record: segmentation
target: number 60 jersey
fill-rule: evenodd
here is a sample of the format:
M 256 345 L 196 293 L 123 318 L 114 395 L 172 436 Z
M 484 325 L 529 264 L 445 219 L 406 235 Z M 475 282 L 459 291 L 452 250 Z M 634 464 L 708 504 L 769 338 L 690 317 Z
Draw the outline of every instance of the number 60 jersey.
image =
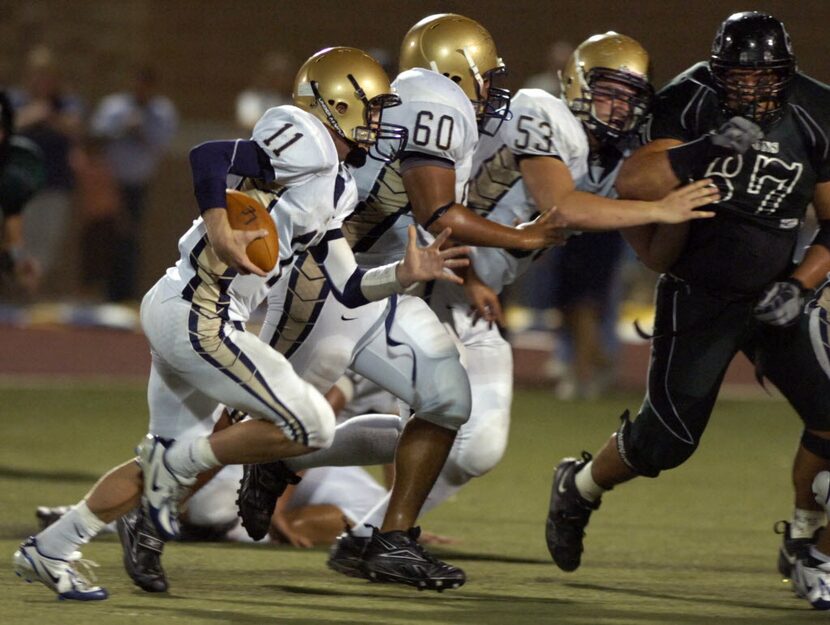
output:
M 354 173 L 360 200 L 353 214 L 349 216 L 342 229 L 360 265 L 375 266 L 398 260 L 404 256 L 407 239 L 407 227 L 414 222 L 401 176 L 406 167 L 419 163 L 454 169 L 456 177 L 456 202 L 463 203 L 478 135 L 476 117 L 472 104 L 460 87 L 443 75 L 421 68 L 414 68 L 401 73 L 392 84 L 402 101 L 401 105 L 384 110 L 383 121 L 405 126 L 409 133 L 406 149 L 399 160 L 386 164 L 371 159 Z

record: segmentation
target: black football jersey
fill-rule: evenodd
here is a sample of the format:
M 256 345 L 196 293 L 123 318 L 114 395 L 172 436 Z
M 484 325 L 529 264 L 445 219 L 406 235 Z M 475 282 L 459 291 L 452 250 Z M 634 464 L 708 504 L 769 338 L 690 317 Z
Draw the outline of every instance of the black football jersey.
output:
M 691 222 L 687 243 L 671 272 L 679 277 L 712 289 L 742 296 L 754 295 L 788 272 L 799 230 L 816 184 L 830 180 L 830 87 L 798 72 L 794 79 L 782 119 L 764 129 L 765 137 L 744 154 L 717 158 L 708 163 L 704 176 L 712 178 L 721 190 L 722 200 L 715 206 L 716 218 Z M 654 107 L 642 130 L 645 142 L 667 137 L 687 142 L 719 128 L 727 119 L 720 106 L 707 63 L 702 62 L 683 72 L 657 94 Z

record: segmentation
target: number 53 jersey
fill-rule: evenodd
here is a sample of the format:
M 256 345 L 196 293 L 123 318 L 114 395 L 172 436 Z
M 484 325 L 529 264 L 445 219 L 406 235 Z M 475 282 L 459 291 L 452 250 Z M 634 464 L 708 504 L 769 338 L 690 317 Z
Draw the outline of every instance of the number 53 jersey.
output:
M 342 229 L 360 265 L 375 266 L 398 260 L 404 256 L 408 225 L 415 223 L 402 179 L 402 168 L 421 163 L 455 169 L 455 202 L 463 203 L 478 135 L 477 122 L 472 104 L 458 85 L 441 74 L 421 68 L 415 68 L 401 73 L 392 84 L 402 101 L 399 106 L 384 110 L 383 121 L 404 126 L 408 131 L 408 143 L 400 159 L 387 164 L 372 160 L 354 173 L 360 200 L 353 214 L 348 217 Z
M 717 217 L 691 222 L 687 243 L 671 272 L 679 277 L 713 290 L 751 297 L 789 271 L 799 229 L 817 184 L 830 181 L 830 88 L 798 72 L 790 85 L 790 94 L 780 120 L 763 128 L 764 137 L 744 154 L 716 158 L 708 164 L 705 172 L 720 188 L 722 199 L 716 206 Z M 643 138 L 647 141 L 667 138 L 688 142 L 716 129 L 728 119 L 722 110 L 707 63 L 699 63 L 677 77 L 658 93 L 653 110 L 643 127 Z

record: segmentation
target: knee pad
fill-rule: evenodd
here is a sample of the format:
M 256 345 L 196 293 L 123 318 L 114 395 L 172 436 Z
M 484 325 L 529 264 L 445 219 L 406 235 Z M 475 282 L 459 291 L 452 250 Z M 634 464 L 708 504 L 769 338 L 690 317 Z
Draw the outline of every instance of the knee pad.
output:
M 460 469 L 471 478 L 482 476 L 494 468 L 500 461 L 504 454 L 506 446 L 506 437 L 500 441 L 494 438 L 489 439 L 482 437 L 472 446 L 464 450 L 455 461 Z
M 830 439 L 826 439 L 819 436 L 810 431 L 805 429 L 803 432 L 800 443 L 802 447 L 819 457 L 825 460 L 830 460 Z
M 415 400 L 411 407 L 418 417 L 451 430 L 457 430 L 469 419 L 472 401 L 469 380 L 465 371 L 460 362 L 457 353 L 433 363 L 433 366 L 428 369 L 419 370 L 420 375 L 429 372 L 429 380 L 416 380 Z

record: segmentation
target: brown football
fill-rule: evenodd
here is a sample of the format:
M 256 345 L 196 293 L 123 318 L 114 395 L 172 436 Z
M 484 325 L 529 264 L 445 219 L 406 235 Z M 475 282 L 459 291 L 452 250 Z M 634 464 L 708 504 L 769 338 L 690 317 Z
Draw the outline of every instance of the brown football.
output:
M 266 236 L 252 241 L 247 247 L 246 252 L 251 261 L 258 267 L 264 271 L 269 272 L 275 267 L 279 256 L 279 240 L 274 221 L 265 207 L 256 199 L 242 192 L 233 190 L 226 190 L 226 197 L 228 218 L 231 228 L 239 230 L 253 230 L 264 229 L 269 232 Z

